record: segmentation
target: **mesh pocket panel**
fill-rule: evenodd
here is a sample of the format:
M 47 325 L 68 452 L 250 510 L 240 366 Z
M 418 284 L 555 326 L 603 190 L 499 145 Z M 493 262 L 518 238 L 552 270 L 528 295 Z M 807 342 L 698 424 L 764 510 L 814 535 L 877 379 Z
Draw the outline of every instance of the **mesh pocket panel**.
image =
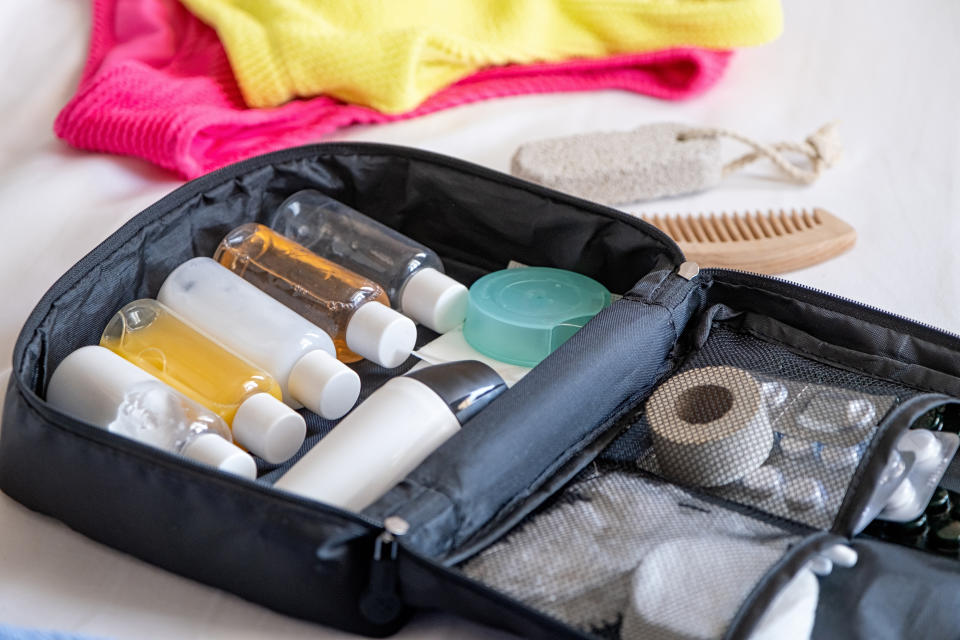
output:
M 806 359 L 784 348 L 715 324 L 705 345 L 652 394 L 638 420 L 601 455 L 602 460 L 624 469 L 640 468 L 683 484 L 695 486 L 720 497 L 820 529 L 829 529 L 833 524 L 865 448 L 884 416 L 897 403 L 916 393 L 907 388 Z
M 469 576 L 577 628 L 611 638 L 721 637 L 753 586 L 799 537 L 756 519 L 725 508 L 681 488 L 639 473 L 603 472 L 586 472 L 553 501 L 500 541 L 460 567 Z

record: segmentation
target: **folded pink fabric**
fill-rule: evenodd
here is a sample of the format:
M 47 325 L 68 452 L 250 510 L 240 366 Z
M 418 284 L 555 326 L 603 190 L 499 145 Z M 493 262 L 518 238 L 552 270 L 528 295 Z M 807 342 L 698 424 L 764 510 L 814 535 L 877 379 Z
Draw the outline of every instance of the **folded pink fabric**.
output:
M 682 99 L 706 90 L 718 80 L 729 60 L 730 52 L 685 48 L 558 63 L 507 66 L 485 69 L 435 94 L 414 110 L 392 116 L 324 96 L 294 101 L 272 109 L 250 109 L 245 106 L 224 51 L 215 33 L 174 0 L 94 0 L 91 46 L 78 91 L 60 113 L 54 126 L 57 135 L 77 148 L 141 157 L 190 179 L 229 163 L 265 152 L 318 140 L 325 134 L 349 125 L 388 122 L 422 115 L 474 101 L 512 95 L 616 88 L 668 99 Z

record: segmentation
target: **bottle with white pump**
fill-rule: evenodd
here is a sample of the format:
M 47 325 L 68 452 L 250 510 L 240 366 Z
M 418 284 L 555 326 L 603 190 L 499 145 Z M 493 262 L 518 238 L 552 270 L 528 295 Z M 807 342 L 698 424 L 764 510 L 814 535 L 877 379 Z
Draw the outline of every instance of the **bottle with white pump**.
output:
M 108 323 L 101 337 L 100 344 L 121 356 L 217 414 L 229 425 L 237 443 L 270 463 L 281 463 L 296 453 L 304 441 L 306 430 L 304 418 L 283 403 L 280 385 L 269 373 L 235 353 L 198 329 L 160 302 L 150 299 L 140 299 L 125 305 Z
M 410 356 L 416 341 L 416 327 L 413 322 L 390 307 L 389 299 L 381 286 L 373 281 L 314 253 L 301 245 L 263 225 L 249 222 L 232 230 L 222 240 L 213 259 L 322 329 L 332 337 L 337 350 L 337 357 L 344 362 L 354 362 L 366 358 L 388 368 L 398 367 Z
M 275 483 L 274 487 L 359 513 L 399 482 L 475 415 L 506 390 L 506 384 L 492 368 L 478 361 L 459 361 L 422 368 L 389 380 L 346 417 L 295 464 Z
M 199 329 L 270 374 L 280 383 L 284 401 L 295 409 L 303 406 L 325 418 L 336 419 L 346 414 L 355 404 L 362 386 L 358 374 L 336 358 L 336 349 L 330 336 L 317 326 L 210 258 L 196 257 L 182 264 L 169 274 L 156 298 Z
M 85 346 L 69 354 L 58 366 L 52 375 L 47 390 L 46 399 L 56 409 L 74 418 L 143 443 L 249 479 L 256 479 L 256 463 L 250 455 L 233 444 L 230 431 L 225 422 L 211 411 L 179 393 L 153 376 L 102 346 Z
M 320 192 L 313 190 L 304 190 L 291 195 L 278 209 L 273 228 L 319 255 L 370 279 L 383 286 L 393 306 L 417 322 L 439 333 L 446 333 L 462 323 L 467 310 L 468 292 L 465 286 L 446 275 L 441 261 L 434 251 L 391 228 Z

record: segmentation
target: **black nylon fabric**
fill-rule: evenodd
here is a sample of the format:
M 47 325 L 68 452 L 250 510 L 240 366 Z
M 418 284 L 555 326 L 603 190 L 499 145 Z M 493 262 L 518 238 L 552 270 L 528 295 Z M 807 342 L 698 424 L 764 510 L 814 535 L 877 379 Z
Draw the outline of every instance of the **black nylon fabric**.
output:
M 371 636 L 393 632 L 403 619 L 372 625 L 356 606 L 366 585 L 377 521 L 285 496 L 260 483 L 245 482 L 74 421 L 50 410 L 40 398 L 53 368 L 75 347 L 95 343 L 108 318 L 128 300 L 153 296 L 172 268 L 194 255 L 210 255 L 225 232 L 245 221 L 269 222 L 270 213 L 290 194 L 306 187 L 320 190 L 436 249 L 451 276 L 467 284 L 511 260 L 580 271 L 621 294 L 649 275 L 625 300 L 611 308 L 471 423 L 461 444 L 448 443 L 400 489 L 406 517 L 419 524 L 417 545 L 438 553 L 457 553 L 457 546 L 488 542 L 556 491 L 596 455 L 629 411 L 670 367 L 669 356 L 688 318 L 713 302 L 748 310 L 802 330 L 847 359 L 879 357 L 877 375 L 929 382 L 931 388 L 958 395 L 960 340 L 920 326 L 763 278 L 714 272 L 685 284 L 671 270 L 683 257 L 664 234 L 627 215 L 458 161 L 424 152 L 381 145 L 330 144 L 283 151 L 244 162 L 187 184 L 133 219 L 69 271 L 39 302 L 17 341 L 0 436 L 0 488 L 30 508 L 54 516 L 85 535 L 167 569 L 232 592 L 285 613 Z M 550 637 L 573 632 L 432 562 L 401 552 L 401 595 L 411 606 L 439 606 L 528 635 Z M 366 362 L 356 365 L 366 394 L 413 363 L 391 372 Z M 309 416 L 312 442 L 333 425 Z
M 753 322 L 764 323 L 771 336 L 779 340 L 790 339 L 787 335 L 802 332 L 809 336 L 803 344 L 813 358 L 821 348 L 827 357 L 848 363 L 883 378 L 929 391 L 960 395 L 960 336 L 954 336 L 864 307 L 785 282 L 738 272 L 710 271 L 712 279 L 708 294 L 708 304 L 723 304 L 735 309 L 752 311 Z M 756 316 L 767 317 L 760 321 Z
M 627 291 L 645 272 L 679 262 L 680 252 L 662 233 L 628 216 L 458 161 L 415 150 L 356 144 L 306 147 L 264 156 L 193 181 L 134 218 L 63 276 L 38 304 L 18 338 L 0 438 L 0 489 L 34 510 L 55 516 L 90 537 L 172 571 L 224 589 L 289 614 L 369 635 L 381 635 L 395 630 L 403 619 L 376 625 L 365 620 L 356 606 L 366 585 L 377 523 L 313 503 L 283 497 L 264 485 L 239 480 L 77 422 L 50 410 L 41 399 L 49 375 L 64 357 L 79 346 L 96 343 L 104 324 L 123 304 L 137 298 L 154 296 L 170 270 L 194 255 L 211 255 L 222 236 L 245 221 L 269 222 L 270 213 L 290 194 L 304 188 L 320 189 L 437 250 L 450 274 L 466 284 L 511 260 L 576 270 L 596 278 L 614 291 Z M 367 362 L 357 363 L 365 395 L 413 364 L 413 359 L 393 372 Z M 308 415 L 312 443 L 333 425 Z M 579 415 L 590 427 L 605 416 L 587 411 Z M 421 331 L 420 343 L 434 336 Z
M 614 292 L 624 292 L 653 267 L 677 261 L 680 254 L 649 226 L 621 214 L 571 198 L 509 179 L 500 180 L 441 165 L 432 154 L 423 154 L 433 161 L 399 154 L 399 150 L 371 145 L 320 145 L 303 150 L 304 158 L 257 166 L 228 179 L 217 173 L 193 182 L 153 206 L 149 222 L 140 217 L 97 249 L 104 254 L 91 264 L 79 264 L 66 277 L 72 283 L 45 310 L 40 304 L 41 319 L 24 327 L 25 349 L 15 349 L 15 374 L 40 393 L 52 367 L 79 345 L 95 343 L 110 316 L 124 303 L 140 297 L 153 297 L 171 270 L 191 256 L 211 255 L 222 237 L 235 226 L 248 221 L 267 222 L 284 199 L 297 190 L 314 187 L 431 247 L 441 256 L 450 275 L 468 285 L 488 271 L 505 268 L 510 260 L 574 270 L 597 279 Z M 266 164 L 276 153 L 257 160 Z
M 899 640 L 909 638 L 957 638 L 960 634 L 960 575 L 957 558 L 946 558 L 875 540 L 858 539 L 851 543 L 859 555 L 855 570 L 838 570 L 820 581 L 820 597 L 813 634 L 814 638 L 826 640 Z
M 405 542 L 431 557 L 451 551 L 482 526 L 508 501 L 531 491 L 535 481 L 577 452 L 595 436 L 599 420 L 611 414 L 624 400 L 646 391 L 652 385 L 676 338 L 670 309 L 624 297 L 604 311 L 482 413 L 409 475 L 407 480 L 367 511 L 378 516 L 399 514 L 416 526 Z M 430 526 L 417 531 L 416 524 L 429 520 Z
M 158 461 L 152 449 L 90 427 L 82 435 L 49 426 L 54 413 L 37 409 L 11 384 L 5 401 L 0 459 L 0 483 L 7 494 L 32 509 L 56 517 L 83 534 L 173 572 L 224 589 L 287 614 L 369 635 L 380 636 L 395 632 L 402 620 L 383 625 L 370 624 L 359 613 L 357 601 L 365 585 L 375 528 L 344 517 L 280 500 L 264 500 L 261 487 L 168 456 Z

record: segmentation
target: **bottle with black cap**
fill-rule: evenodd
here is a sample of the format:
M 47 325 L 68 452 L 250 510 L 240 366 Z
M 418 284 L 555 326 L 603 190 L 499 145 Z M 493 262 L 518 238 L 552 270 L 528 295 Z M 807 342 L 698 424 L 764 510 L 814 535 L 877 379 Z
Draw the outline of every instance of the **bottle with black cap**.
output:
M 350 413 L 326 436 L 276 482 L 275 487 L 345 509 L 359 512 L 370 505 L 400 481 L 459 429 L 507 388 L 505 382 L 492 368 L 478 361 L 459 361 L 427 367 L 390 380 Z

